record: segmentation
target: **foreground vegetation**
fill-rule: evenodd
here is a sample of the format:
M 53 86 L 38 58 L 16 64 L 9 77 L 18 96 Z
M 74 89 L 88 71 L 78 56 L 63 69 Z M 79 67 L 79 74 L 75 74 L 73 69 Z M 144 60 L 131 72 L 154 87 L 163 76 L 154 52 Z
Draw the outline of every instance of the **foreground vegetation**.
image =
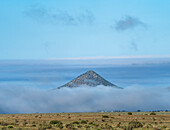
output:
M 0 129 L 4 130 L 7 129 L 14 129 L 23 130 L 28 129 L 26 130 L 33 129 L 45 130 L 48 129 L 67 129 L 74 130 L 79 129 L 90 130 L 95 129 L 99 130 L 103 129 L 114 130 L 125 130 L 140 129 L 145 130 L 143 129 L 149 130 L 147 129 L 159 130 L 163 129 L 170 130 L 170 112 L 118 112 L 100 112 L 96 113 L 59 113 L 37 114 L 1 114 L 0 117 Z

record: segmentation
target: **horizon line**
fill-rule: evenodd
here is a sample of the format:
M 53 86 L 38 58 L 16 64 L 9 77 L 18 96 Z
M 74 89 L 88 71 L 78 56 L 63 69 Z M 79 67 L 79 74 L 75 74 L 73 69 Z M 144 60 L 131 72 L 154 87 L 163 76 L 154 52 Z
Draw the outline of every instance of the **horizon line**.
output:
M 134 56 L 136 55 L 133 55 L 129 56 L 99 56 L 85 57 L 70 57 L 56 58 L 49 58 L 45 60 L 97 60 L 112 59 L 136 59 L 134 58 L 138 59 L 142 58 L 140 59 L 145 58 L 170 58 L 170 55 L 150 55 L 138 56 L 140 55 L 136 56 L 138 55 Z
M 128 56 L 98 56 L 82 57 L 66 57 L 50 58 L 45 58 L 33 59 L 29 58 L 21 59 L 0 59 L 0 61 L 4 61 L 17 60 L 21 61 L 24 60 L 105 60 L 109 59 L 107 60 L 111 59 L 109 60 L 114 59 L 149 59 L 154 58 L 154 59 L 158 58 L 162 59 L 160 58 L 170 58 L 170 55 L 130 55 Z

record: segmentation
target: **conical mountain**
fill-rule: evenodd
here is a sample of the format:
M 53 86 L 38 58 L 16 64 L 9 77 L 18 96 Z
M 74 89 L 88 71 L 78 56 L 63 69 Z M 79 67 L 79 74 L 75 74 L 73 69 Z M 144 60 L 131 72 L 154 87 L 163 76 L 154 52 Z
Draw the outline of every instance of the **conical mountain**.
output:
M 76 87 L 80 87 L 84 85 L 86 86 L 95 87 L 99 85 L 108 86 L 110 86 L 116 88 L 122 89 L 122 88 L 115 85 L 111 83 L 103 78 L 98 74 L 95 72 L 91 70 L 79 76 L 73 80 L 62 86 L 58 87 L 58 89 L 65 87 L 73 88 Z

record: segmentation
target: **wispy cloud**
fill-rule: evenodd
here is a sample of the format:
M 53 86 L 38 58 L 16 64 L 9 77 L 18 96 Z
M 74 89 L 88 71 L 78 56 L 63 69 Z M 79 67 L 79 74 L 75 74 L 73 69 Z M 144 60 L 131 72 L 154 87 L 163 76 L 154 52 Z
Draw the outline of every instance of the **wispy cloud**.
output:
M 39 22 L 51 23 L 55 24 L 64 25 L 75 25 L 88 24 L 92 24 L 94 22 L 95 18 L 94 14 L 91 12 L 92 11 L 86 10 L 77 14 L 73 14 L 68 12 L 69 11 L 63 10 L 56 10 L 47 8 L 38 4 L 30 7 L 30 9 L 29 9 L 24 12 L 26 16 L 27 16 Z
M 137 51 L 138 51 L 138 46 L 136 42 L 135 44 L 134 40 L 132 43 L 131 41 L 130 47 L 132 50 Z
M 133 29 L 139 26 L 144 27 L 146 27 L 146 24 L 144 23 L 139 19 L 135 17 L 129 16 L 125 16 L 124 18 L 119 20 L 118 22 L 117 20 L 115 27 L 114 28 L 118 31 L 123 31 L 131 29 Z

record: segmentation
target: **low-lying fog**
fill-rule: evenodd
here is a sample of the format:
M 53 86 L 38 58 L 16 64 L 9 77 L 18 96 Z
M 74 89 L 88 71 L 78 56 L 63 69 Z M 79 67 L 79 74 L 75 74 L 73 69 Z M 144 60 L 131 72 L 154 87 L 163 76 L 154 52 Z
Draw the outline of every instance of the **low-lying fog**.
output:
M 169 103 L 170 96 L 170 92 L 168 89 L 156 87 L 148 87 L 150 88 L 136 86 L 128 87 L 121 89 L 117 89 L 109 87 L 102 86 L 98 86 L 94 88 L 91 88 L 87 86 L 84 86 L 80 88 L 72 88 L 74 89 L 67 88 L 52 90 L 49 91 L 36 88 L 24 87 L 15 87 L 0 87 L 0 113 L 32 113 L 39 112 L 44 113 L 59 112 L 92 112 L 105 110 L 108 111 L 120 110 L 133 111 L 140 110 L 144 111 L 157 110 L 166 110 L 170 108 L 170 101 Z

